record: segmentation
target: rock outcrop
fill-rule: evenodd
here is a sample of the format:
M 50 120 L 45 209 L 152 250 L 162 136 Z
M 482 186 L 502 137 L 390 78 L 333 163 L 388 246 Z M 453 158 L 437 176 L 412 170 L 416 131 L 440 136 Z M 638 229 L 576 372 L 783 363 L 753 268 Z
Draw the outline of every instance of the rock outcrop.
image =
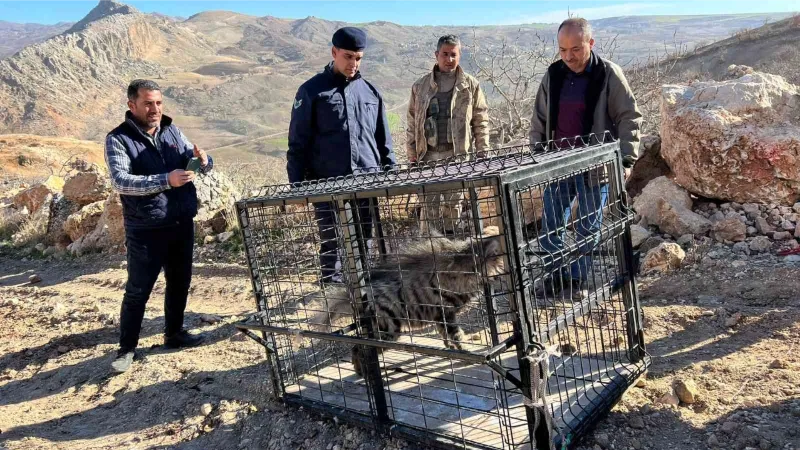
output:
M 657 226 L 661 230 L 677 238 L 685 234 L 702 235 L 711 230 L 711 223 L 705 218 L 692 211 L 692 200 L 686 190 L 676 184 L 668 178 L 662 176 L 651 181 L 633 203 L 633 207 L 641 217 L 640 225 L 645 227 L 651 225 Z
M 688 85 L 665 85 L 662 90 L 661 116 L 662 156 L 674 173 L 676 182 L 696 195 L 725 201 L 769 203 L 792 205 L 800 195 L 800 90 L 780 76 L 744 70 L 745 75 L 733 80 L 692 83 Z
M 110 190 L 109 180 L 105 172 L 96 167 L 90 167 L 86 170 L 77 172 L 66 180 L 63 189 L 64 198 L 80 206 L 85 206 L 89 204 L 104 200 L 108 197 Z

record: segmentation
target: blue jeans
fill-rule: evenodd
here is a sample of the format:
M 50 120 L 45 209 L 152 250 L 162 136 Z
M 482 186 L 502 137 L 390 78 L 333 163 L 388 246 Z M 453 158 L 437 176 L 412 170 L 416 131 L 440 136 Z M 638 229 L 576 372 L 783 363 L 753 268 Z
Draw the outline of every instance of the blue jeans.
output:
M 608 184 L 588 185 L 587 180 L 580 175 L 547 186 L 543 193 L 544 210 L 542 220 L 542 229 L 543 235 L 539 237 L 540 247 L 544 250 L 553 253 L 561 251 L 564 247 L 564 239 L 567 227 L 570 221 L 573 203 L 577 200 L 577 219 L 572 225 L 576 241 L 580 241 L 579 250 L 581 256 L 571 264 L 568 273 L 566 268 L 562 268 L 562 276 L 567 276 L 574 280 L 586 281 L 589 276 L 592 266 L 591 252 L 599 241 L 604 208 L 608 198 Z M 550 266 L 545 267 L 547 274 L 553 269 L 551 260 Z

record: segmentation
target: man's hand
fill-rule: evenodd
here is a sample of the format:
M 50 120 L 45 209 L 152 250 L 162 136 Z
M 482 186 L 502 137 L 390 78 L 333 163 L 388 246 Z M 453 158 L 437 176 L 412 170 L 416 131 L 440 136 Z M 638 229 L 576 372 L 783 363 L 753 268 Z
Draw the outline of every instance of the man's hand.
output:
M 625 180 L 628 180 L 630 177 L 632 173 L 632 168 L 625 168 L 624 171 L 624 176 Z
M 208 158 L 207 153 L 203 150 L 199 149 L 195 143 L 194 147 L 193 152 L 194 157 L 196 157 L 200 159 L 201 163 L 202 166 L 206 166 L 208 163 Z
M 186 171 L 182 169 L 176 169 L 168 174 L 168 182 L 171 187 L 178 187 L 182 186 L 187 183 L 193 181 L 195 177 L 195 173 L 191 171 Z M 196 146 L 194 151 L 197 151 Z

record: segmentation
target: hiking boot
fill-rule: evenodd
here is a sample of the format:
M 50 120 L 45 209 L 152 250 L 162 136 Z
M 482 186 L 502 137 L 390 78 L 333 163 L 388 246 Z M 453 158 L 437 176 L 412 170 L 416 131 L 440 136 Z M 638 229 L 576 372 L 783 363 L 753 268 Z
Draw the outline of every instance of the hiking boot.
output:
M 201 335 L 193 335 L 184 330 L 182 330 L 170 336 L 164 336 L 164 345 L 165 347 L 174 349 L 196 347 L 203 343 L 204 339 Z
M 111 368 L 112 372 L 118 374 L 126 372 L 130 367 L 133 361 L 134 357 L 134 351 L 125 351 L 119 350 L 117 356 L 111 364 Z

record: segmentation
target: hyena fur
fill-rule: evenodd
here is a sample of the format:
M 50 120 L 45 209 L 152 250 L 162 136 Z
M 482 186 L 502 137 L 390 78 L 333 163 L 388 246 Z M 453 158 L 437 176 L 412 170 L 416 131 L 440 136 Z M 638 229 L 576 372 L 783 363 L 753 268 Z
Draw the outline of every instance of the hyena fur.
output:
M 431 324 L 435 325 L 447 348 L 462 349 L 461 343 L 464 339 L 464 332 L 456 323 L 456 315 L 468 304 L 483 295 L 484 275 L 491 278 L 504 272 L 504 258 L 500 235 L 475 240 L 452 240 L 441 237 L 434 237 L 410 243 L 403 248 L 403 254 L 390 255 L 371 269 L 363 294 L 358 305 L 359 316 L 370 321 L 380 340 L 397 341 L 401 333 L 419 329 Z M 346 295 L 338 295 L 336 300 L 328 300 L 328 310 L 311 322 L 329 324 L 332 317 L 351 316 L 353 309 Z M 359 345 L 352 348 L 352 362 L 357 373 L 363 376 Z

